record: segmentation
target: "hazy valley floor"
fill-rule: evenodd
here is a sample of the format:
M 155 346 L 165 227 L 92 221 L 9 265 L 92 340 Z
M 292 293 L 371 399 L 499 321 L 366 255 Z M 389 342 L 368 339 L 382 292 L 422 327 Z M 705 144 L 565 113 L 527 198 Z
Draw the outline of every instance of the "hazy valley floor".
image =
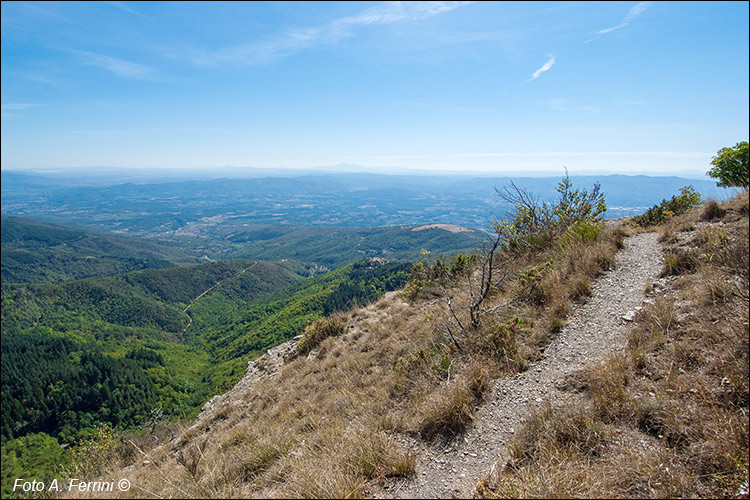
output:
M 471 498 L 478 482 L 486 478 L 494 467 L 503 465 L 509 457 L 508 443 L 523 420 L 535 409 L 549 402 L 554 408 L 579 396 L 565 389 L 566 378 L 574 372 L 605 357 L 624 346 L 627 340 L 628 320 L 623 318 L 634 311 L 645 301 L 645 289 L 659 277 L 663 260 L 656 233 L 643 233 L 628 238 L 624 249 L 618 253 L 615 266 L 595 281 L 590 298 L 572 312 L 558 338 L 547 347 L 542 360 L 530 366 L 528 370 L 509 378 L 496 381 L 481 407 L 477 410 L 472 427 L 463 435 L 450 442 L 432 446 L 407 436 L 398 437 L 402 445 L 413 450 L 417 458 L 416 471 L 413 478 L 388 483 L 374 495 L 386 498 Z

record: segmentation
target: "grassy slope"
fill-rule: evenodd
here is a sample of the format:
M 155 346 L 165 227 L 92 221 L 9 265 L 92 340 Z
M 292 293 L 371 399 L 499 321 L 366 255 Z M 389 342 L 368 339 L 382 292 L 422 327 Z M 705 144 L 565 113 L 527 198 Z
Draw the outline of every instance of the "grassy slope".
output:
M 577 375 L 589 401 L 580 406 L 544 410 L 530 418 L 517 435 L 507 474 L 500 474 L 484 485 L 483 495 L 493 497 L 619 497 L 642 498 L 689 497 L 747 498 L 748 456 L 748 197 L 746 193 L 719 207 L 714 201 L 660 227 L 660 240 L 666 245 L 664 276 L 674 282 L 665 292 L 650 290 L 654 302 L 637 317 L 626 351 Z

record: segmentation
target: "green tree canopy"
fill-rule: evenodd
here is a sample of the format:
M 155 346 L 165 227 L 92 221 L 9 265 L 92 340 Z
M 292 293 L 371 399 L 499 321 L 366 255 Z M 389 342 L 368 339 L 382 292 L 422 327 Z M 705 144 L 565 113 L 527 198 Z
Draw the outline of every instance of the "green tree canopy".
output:
M 726 187 L 730 187 L 734 186 L 739 187 L 748 188 L 750 181 L 748 155 L 749 157 L 749 146 L 747 141 L 738 142 L 733 148 L 728 147 L 722 148 L 712 160 L 712 166 L 708 173 L 710 177 L 719 179 L 718 186 Z

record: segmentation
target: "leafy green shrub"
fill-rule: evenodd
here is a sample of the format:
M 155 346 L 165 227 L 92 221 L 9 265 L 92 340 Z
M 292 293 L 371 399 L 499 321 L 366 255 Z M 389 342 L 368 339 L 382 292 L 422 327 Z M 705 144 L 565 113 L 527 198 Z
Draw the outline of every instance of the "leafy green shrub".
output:
M 504 249 L 516 252 L 537 248 L 544 248 L 570 228 L 578 226 L 581 238 L 593 230 L 592 224 L 601 220 L 602 215 L 606 210 L 606 202 L 600 186 L 597 182 L 591 191 L 575 189 L 567 173 L 557 186 L 559 198 L 556 204 L 541 202 L 531 194 L 511 182 L 503 192 L 497 191 L 504 201 L 513 205 L 514 211 L 510 218 L 495 223 L 495 232 L 502 238 Z
M 71 452 L 72 456 L 72 462 L 66 472 L 68 476 L 76 478 L 90 478 L 99 477 L 106 471 L 116 465 L 117 453 L 117 446 L 121 436 L 117 431 L 107 424 L 96 427 L 92 433 L 85 439 L 78 442 Z
M 647 227 L 663 223 L 675 216 L 680 215 L 686 212 L 691 208 L 697 206 L 701 203 L 701 195 L 695 191 L 692 186 L 685 186 L 680 189 L 681 194 L 672 196 L 670 200 L 663 200 L 659 205 L 655 205 L 640 216 L 633 217 L 633 222 L 643 227 Z
M 567 228 L 558 241 L 558 245 L 562 251 L 563 250 L 576 243 L 588 243 L 595 240 L 600 234 L 604 227 L 602 223 L 591 220 L 582 220 L 584 221 L 579 221 Z
M 426 291 L 431 288 L 447 285 L 449 280 L 470 272 L 474 265 L 478 260 L 478 254 L 466 254 L 460 253 L 448 258 L 440 256 L 436 257 L 433 261 L 430 261 L 430 253 L 426 250 L 422 250 L 423 259 L 413 264 L 408 283 L 404 291 L 404 296 L 409 300 L 414 300 Z

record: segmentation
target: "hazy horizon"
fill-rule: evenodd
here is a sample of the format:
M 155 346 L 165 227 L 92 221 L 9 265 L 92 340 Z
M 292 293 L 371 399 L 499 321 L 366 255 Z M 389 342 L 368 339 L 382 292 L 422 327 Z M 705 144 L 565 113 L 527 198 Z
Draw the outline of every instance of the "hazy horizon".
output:
M 44 175 L 76 175 L 97 173 L 103 175 L 119 172 L 139 173 L 155 175 L 162 174 L 172 177 L 187 176 L 199 174 L 209 175 L 250 176 L 297 175 L 336 174 L 366 174 L 445 177 L 463 176 L 468 177 L 562 177 L 566 172 L 571 176 L 605 176 L 614 175 L 664 177 L 681 177 L 689 179 L 712 180 L 707 174 L 707 170 L 682 170 L 653 172 L 635 169 L 618 171 L 602 169 L 573 170 L 562 167 L 556 170 L 506 170 L 502 171 L 482 170 L 442 170 L 399 167 L 388 167 L 348 164 L 321 165 L 305 168 L 249 166 L 230 165 L 186 168 L 176 167 L 111 166 L 107 165 L 25 168 L 1 168 L 2 172 L 30 173 Z

